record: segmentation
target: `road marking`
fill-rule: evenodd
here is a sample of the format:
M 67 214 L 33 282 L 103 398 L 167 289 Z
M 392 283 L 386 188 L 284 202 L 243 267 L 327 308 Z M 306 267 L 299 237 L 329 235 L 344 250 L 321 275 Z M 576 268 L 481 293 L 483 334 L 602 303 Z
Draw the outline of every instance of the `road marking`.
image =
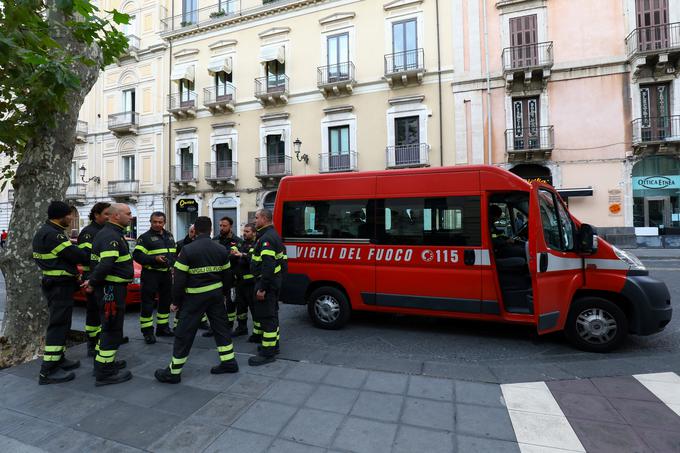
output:
M 501 388 L 521 452 L 523 453 L 554 452 L 574 452 L 585 453 L 585 449 L 547 386 L 544 382 L 529 382 L 531 383 L 503 384 Z
M 632 376 L 636 379 L 658 398 L 677 414 L 680 415 L 680 376 L 672 372 L 665 373 L 641 374 Z
M 654 268 L 647 267 L 646 269 L 650 271 L 676 271 L 680 269 L 680 268 L 676 267 L 672 268 L 668 267 Z

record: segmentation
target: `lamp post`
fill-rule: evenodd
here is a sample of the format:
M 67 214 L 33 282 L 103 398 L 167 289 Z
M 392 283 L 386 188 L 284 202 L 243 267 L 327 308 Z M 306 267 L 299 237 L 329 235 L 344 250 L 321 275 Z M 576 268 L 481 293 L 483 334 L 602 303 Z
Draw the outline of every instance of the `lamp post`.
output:
M 83 183 L 87 183 L 91 181 L 93 181 L 97 184 L 101 184 L 101 180 L 99 176 L 93 176 L 86 180 L 85 177 L 86 172 L 86 168 L 83 163 L 79 169 L 79 171 L 80 177 L 83 182 Z
M 302 142 L 299 138 L 296 138 L 296 139 L 293 143 L 295 155 L 298 162 L 305 162 L 305 164 L 308 164 L 309 160 L 309 155 L 305 154 L 300 155 Z

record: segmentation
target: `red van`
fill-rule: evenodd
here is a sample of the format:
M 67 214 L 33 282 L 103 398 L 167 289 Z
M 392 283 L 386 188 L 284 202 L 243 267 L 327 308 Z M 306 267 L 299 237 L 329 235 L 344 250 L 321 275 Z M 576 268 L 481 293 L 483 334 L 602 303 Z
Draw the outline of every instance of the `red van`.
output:
M 353 310 L 359 310 L 482 320 L 535 325 L 540 334 L 563 330 L 573 344 L 584 350 L 603 352 L 617 348 L 628 333 L 647 335 L 660 331 L 670 322 L 672 311 L 669 292 L 665 284 L 649 277 L 644 265 L 635 257 L 598 238 L 593 228 L 572 217 L 554 188 L 538 182 L 530 183 L 505 170 L 490 166 L 462 166 L 286 177 L 282 180 L 277 194 L 274 221 L 286 244 L 289 267 L 281 296 L 283 303 L 307 304 L 310 317 L 320 328 L 337 329 L 347 323 Z

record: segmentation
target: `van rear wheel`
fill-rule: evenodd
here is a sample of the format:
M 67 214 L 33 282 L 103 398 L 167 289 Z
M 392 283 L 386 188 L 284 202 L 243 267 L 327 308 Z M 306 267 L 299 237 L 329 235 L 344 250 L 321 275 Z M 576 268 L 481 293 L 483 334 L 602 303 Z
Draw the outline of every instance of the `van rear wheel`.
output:
M 568 340 L 579 349 L 591 352 L 609 352 L 620 346 L 628 332 L 628 319 L 621 308 L 609 300 L 597 297 L 585 297 L 575 300 L 571 307 L 565 328 L 565 334 Z
M 308 313 L 314 324 L 319 328 L 332 330 L 339 329 L 347 323 L 350 317 L 351 309 L 348 299 L 343 292 L 336 288 L 328 286 L 324 286 L 316 289 L 311 294 L 308 300 Z

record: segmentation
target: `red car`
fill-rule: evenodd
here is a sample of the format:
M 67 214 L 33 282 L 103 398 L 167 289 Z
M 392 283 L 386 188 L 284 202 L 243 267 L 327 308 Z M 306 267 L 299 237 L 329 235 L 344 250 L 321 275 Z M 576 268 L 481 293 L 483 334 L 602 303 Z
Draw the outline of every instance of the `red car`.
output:
M 140 280 L 142 267 L 138 263 L 133 261 L 134 271 L 134 275 L 133 282 L 128 284 L 126 301 L 126 305 L 137 304 L 141 303 Z M 83 289 L 79 289 L 74 294 L 74 301 L 86 302 L 86 296 Z M 137 242 L 133 239 L 128 239 L 129 250 L 131 254 Z M 82 276 L 82 267 L 78 265 L 78 270 Z

